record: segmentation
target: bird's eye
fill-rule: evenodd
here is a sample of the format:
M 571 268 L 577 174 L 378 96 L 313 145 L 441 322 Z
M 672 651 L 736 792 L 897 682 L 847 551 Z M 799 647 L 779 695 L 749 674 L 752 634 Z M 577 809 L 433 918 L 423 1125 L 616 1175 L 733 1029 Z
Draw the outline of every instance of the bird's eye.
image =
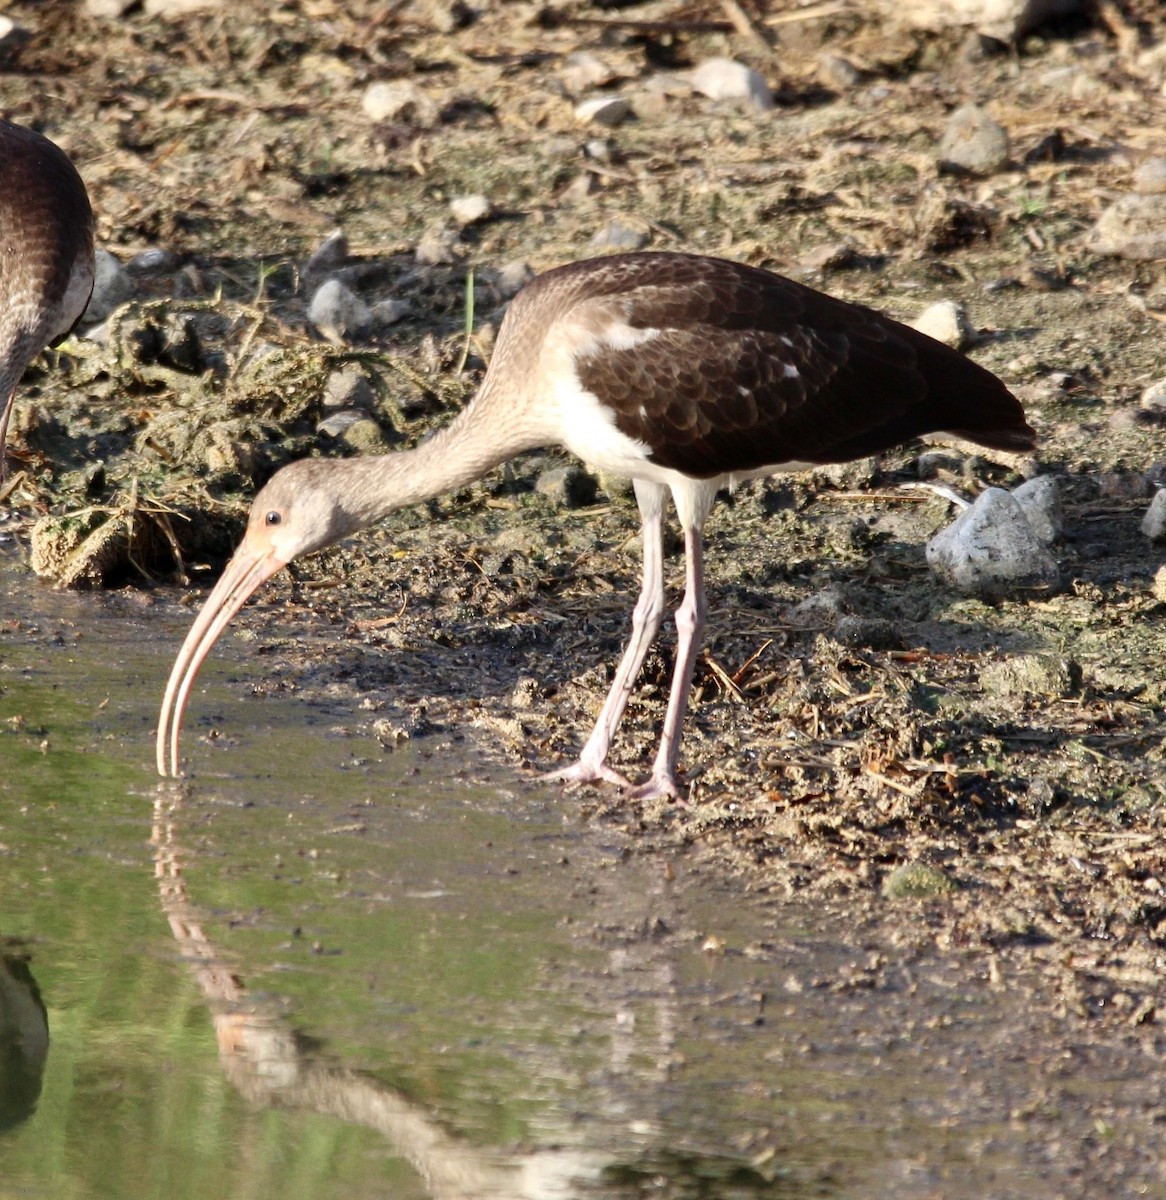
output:
M 282 519 L 282 514 L 278 511 L 270 511 L 266 514 L 265 521 L 268 526 L 280 525 Z

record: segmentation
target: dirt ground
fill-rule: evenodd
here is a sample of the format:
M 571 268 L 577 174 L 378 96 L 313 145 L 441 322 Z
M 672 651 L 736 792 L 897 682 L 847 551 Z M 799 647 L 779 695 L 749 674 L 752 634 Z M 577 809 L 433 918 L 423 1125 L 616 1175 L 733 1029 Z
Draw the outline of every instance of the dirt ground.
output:
M 101 245 L 129 266 L 135 292 L 101 344 L 75 339 L 27 379 L 13 427 L 18 473 L 4 500 L 42 570 L 70 581 L 144 590 L 170 604 L 184 581 L 203 589 L 236 540 L 249 495 L 283 461 L 309 453 L 343 454 L 414 442 L 473 394 L 512 278 L 601 251 L 603 234 L 759 263 L 908 320 L 937 298 L 964 304 L 981 336 L 972 353 L 1020 395 L 1041 442 L 1032 459 L 1005 462 L 956 450 L 926 460 L 932 478 L 967 495 L 1043 472 L 1057 479 L 1065 511 L 1060 589 L 985 603 L 941 587 L 924 563 L 923 543 L 955 515 L 947 500 L 897 486 L 920 476 L 920 445 L 840 469 L 758 483 L 720 504 L 708 527 L 711 615 L 681 761 L 691 788 L 686 805 L 631 805 L 612 791 L 584 791 L 580 818 L 626 826 L 650 854 L 700 856 L 753 889 L 812 896 L 906 952 L 923 944 L 1002 988 L 1036 971 L 1039 1001 L 1069 1021 L 1152 1043 L 1163 998 L 1166 625 L 1153 578 L 1163 556 L 1139 530 L 1151 493 L 1166 477 L 1162 427 L 1139 397 L 1166 374 L 1164 264 L 1094 254 L 1088 232 L 1147 157 L 1163 153 L 1166 19 L 1153 3 L 1113 5 L 1041 30 L 1013 47 L 892 27 L 849 0 L 766 25 L 773 42 L 736 31 L 719 3 L 417 5 L 294 0 L 174 17 L 87 18 L 75 4 L 0 3 L 31 36 L 0 62 L 0 112 L 44 130 L 74 156 L 92 193 Z M 577 751 L 603 697 L 638 585 L 635 503 L 606 480 L 592 503 L 563 507 L 533 486 L 560 457 L 534 456 L 292 569 L 235 625 L 257 632 L 257 687 L 350 699 L 354 756 L 383 756 L 398 739 L 456 730 L 491 746 L 522 778 Z M 366 301 L 407 301 L 405 316 L 352 337 L 323 339 L 308 320 L 313 254 L 337 228 L 347 237 L 344 277 Z M 951 109 L 977 100 L 1009 131 L 1010 163 L 983 179 L 940 171 L 935 146 Z M 671 665 L 670 633 L 651 656 L 621 733 L 615 763 L 633 774 L 651 757 Z M 718 53 L 750 63 L 774 86 L 775 109 L 751 112 L 693 94 L 683 70 Z M 632 112 L 615 127 L 581 126 L 575 114 L 579 50 L 603 64 L 590 91 L 631 96 Z M 322 428 L 330 376 L 355 369 L 373 385 L 364 420 Z M 373 121 L 360 104 L 369 83 L 401 79 L 418 90 L 399 115 Z M 491 202 L 486 217 L 459 226 L 449 201 L 481 193 Z M 473 338 L 466 339 L 466 271 L 474 269 Z M 760 18 L 796 12 L 777 1 L 746 8 Z M 903 863 L 933 868 L 903 881 Z

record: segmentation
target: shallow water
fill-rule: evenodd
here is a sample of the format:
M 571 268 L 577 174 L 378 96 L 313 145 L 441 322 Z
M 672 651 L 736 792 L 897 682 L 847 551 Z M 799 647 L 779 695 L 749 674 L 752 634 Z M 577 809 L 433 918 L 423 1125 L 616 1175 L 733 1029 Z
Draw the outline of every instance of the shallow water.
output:
M 880 947 L 850 943 L 816 913 L 702 875 L 686 860 L 639 853 L 625 835 L 584 819 L 572 798 L 479 761 L 461 742 L 425 738 L 370 760 L 355 755 L 337 711 L 285 697 L 255 699 L 245 685 L 264 669 L 245 643 L 228 635 L 197 686 L 185 749 L 191 777 L 160 785 L 153 772 L 152 736 L 162 685 L 191 614 L 167 602 L 144 606 L 132 598 L 57 594 L 35 585 L 11 562 L 3 566 L 0 626 L 0 1196 L 269 1197 L 875 1196 L 1048 1195 L 1049 1180 L 1074 1173 L 1044 1154 L 1057 1131 L 1019 1127 L 1009 1114 L 1044 1081 L 1014 1048 L 1024 1022 L 1000 991 L 957 982 L 935 964 L 903 964 L 899 987 L 867 988 L 865 966 Z M 1088 1080 L 1092 1092 L 1129 1085 L 1116 1068 Z

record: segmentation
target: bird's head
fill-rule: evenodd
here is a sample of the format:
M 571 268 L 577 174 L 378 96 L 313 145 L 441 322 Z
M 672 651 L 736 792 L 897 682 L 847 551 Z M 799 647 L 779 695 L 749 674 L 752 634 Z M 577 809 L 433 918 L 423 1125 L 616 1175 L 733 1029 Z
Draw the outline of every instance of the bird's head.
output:
M 350 508 L 353 487 L 344 486 L 342 461 L 309 459 L 293 463 L 279 471 L 257 495 L 251 511 L 245 535 L 190 630 L 174 664 L 163 701 L 158 731 L 157 754 L 159 773 L 177 775 L 180 728 L 186 700 L 201 663 L 233 615 L 258 588 L 292 560 L 340 540 L 365 524 Z
M 245 534 L 237 554 L 247 552 L 259 556 L 268 556 L 282 566 L 297 558 L 340 540 L 360 527 L 361 523 L 343 503 L 343 489 L 337 487 L 338 461 L 307 459 L 290 464 L 277 472 L 258 494 L 253 502 Z

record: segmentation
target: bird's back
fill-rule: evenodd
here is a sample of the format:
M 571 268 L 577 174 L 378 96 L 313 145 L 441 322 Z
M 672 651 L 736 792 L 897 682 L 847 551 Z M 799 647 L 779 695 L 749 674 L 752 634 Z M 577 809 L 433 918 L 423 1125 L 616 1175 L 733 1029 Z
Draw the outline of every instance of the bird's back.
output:
M 23 127 L 0 120 L 0 353 L 14 361 L 22 357 L 21 347 L 29 348 L 26 358 L 67 334 L 86 307 L 93 284 L 93 216 L 84 184 L 67 156 L 47 138 Z
M 597 398 L 623 436 L 646 447 L 651 463 L 699 478 L 744 473 L 787 463 L 825 463 L 861 457 L 928 432 L 951 432 L 992 448 L 1016 451 L 1031 448 L 1035 439 L 1018 402 L 996 377 L 965 356 L 873 310 L 836 299 L 768 271 L 718 259 L 685 254 L 640 253 L 573 263 L 539 276 L 516 300 L 507 319 L 513 342 L 539 346 L 542 360 L 567 358 L 584 391 Z M 534 354 L 530 349 L 508 347 L 504 324 L 498 348 L 516 356 Z

